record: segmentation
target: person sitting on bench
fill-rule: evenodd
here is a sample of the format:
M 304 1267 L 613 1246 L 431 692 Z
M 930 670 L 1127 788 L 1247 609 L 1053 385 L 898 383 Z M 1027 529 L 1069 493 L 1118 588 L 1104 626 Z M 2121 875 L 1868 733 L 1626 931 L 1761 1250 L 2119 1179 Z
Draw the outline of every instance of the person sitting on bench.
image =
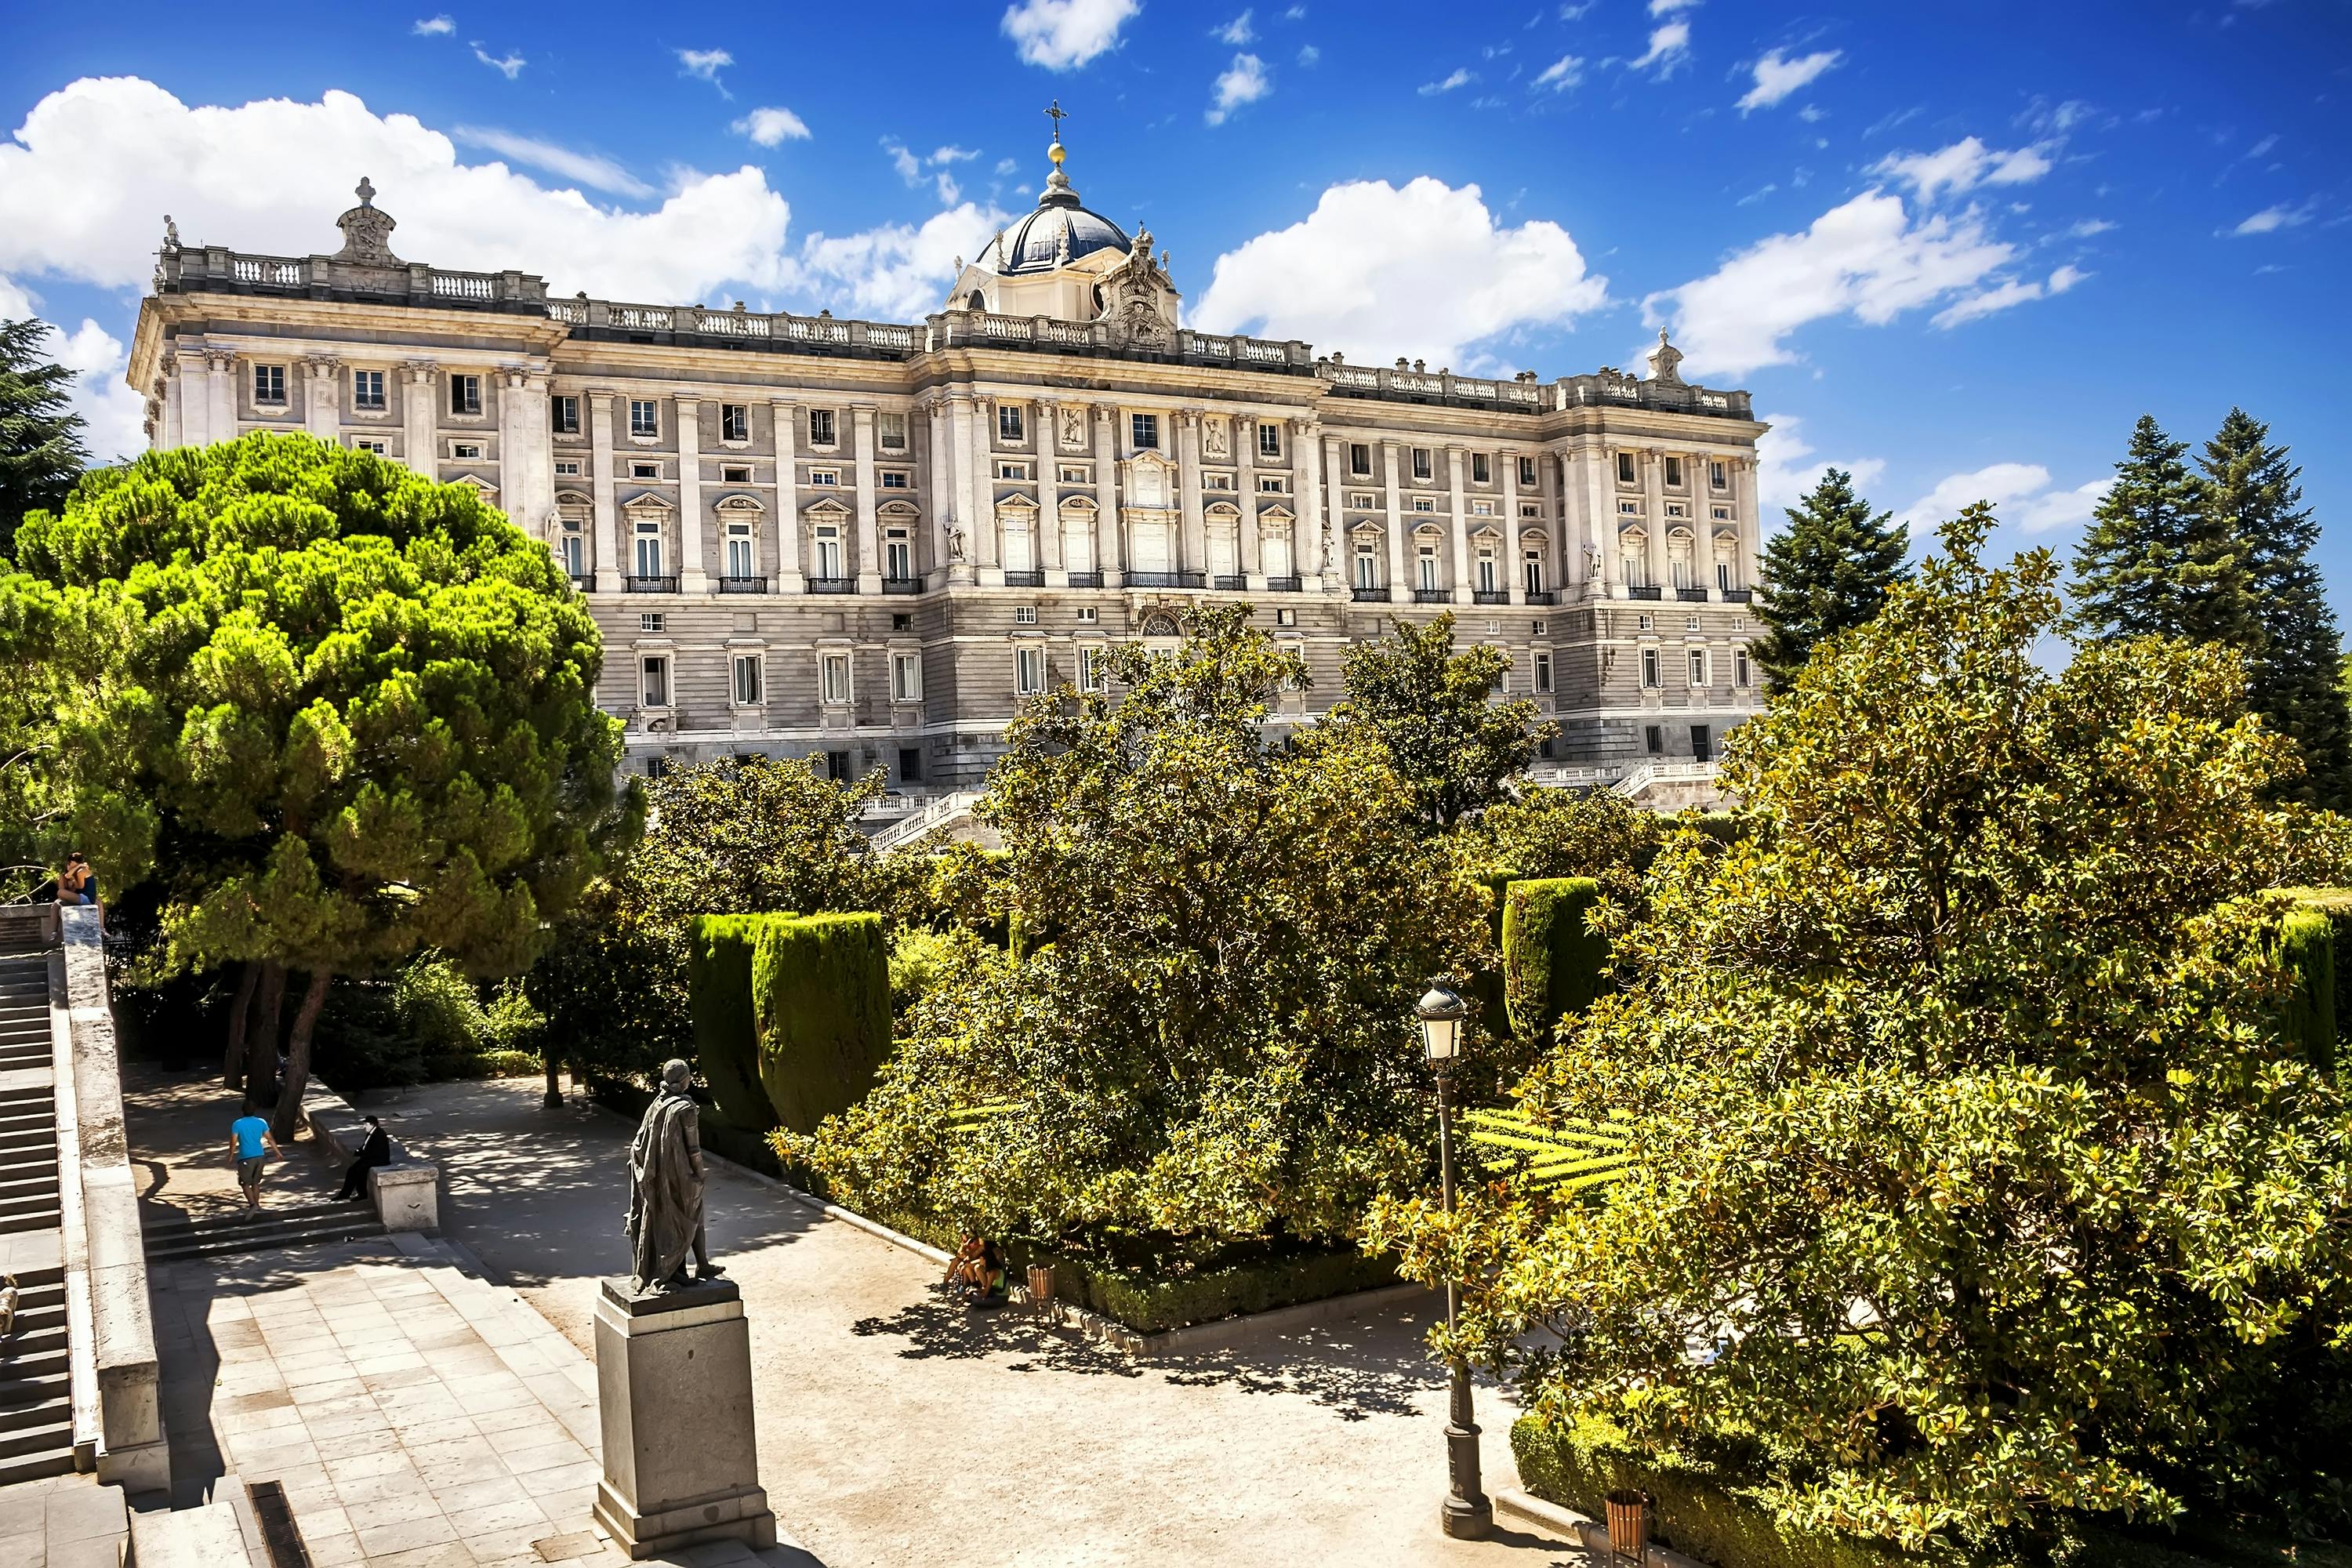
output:
M 370 1130 L 358 1155 L 347 1168 L 341 1189 L 337 1195 L 338 1201 L 353 1201 L 366 1196 L 368 1173 L 374 1168 L 389 1164 L 391 1161 L 389 1140 L 377 1117 L 372 1115 L 363 1118 Z

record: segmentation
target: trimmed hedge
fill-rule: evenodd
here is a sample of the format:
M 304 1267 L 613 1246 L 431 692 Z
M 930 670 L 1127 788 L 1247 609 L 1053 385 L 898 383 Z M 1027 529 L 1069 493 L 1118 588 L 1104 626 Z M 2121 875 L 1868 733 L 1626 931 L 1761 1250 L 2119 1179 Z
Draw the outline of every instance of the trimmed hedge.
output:
M 2297 974 L 2297 989 L 2286 1006 L 2283 1026 L 2302 1044 L 2313 1063 L 2341 1075 L 2352 1063 L 2352 1053 L 2341 1039 L 2340 1027 L 2352 1019 L 2352 889 L 2281 889 L 2273 896 L 2290 906 L 2281 921 L 2282 955 Z
M 1501 938 L 1504 1001 L 1510 1028 L 1521 1039 L 1547 1039 L 1562 1016 L 1584 1010 L 1607 984 L 1602 971 L 1610 954 L 1607 941 L 1587 931 L 1584 918 L 1601 894 L 1598 881 L 1579 877 L 1510 882 L 1502 900 Z
M 1571 1423 L 1553 1424 L 1538 1415 L 1526 1415 L 1512 1425 L 1511 1442 L 1523 1486 L 1530 1492 L 1597 1519 L 1605 1517 L 1602 1500 L 1611 1489 L 1627 1486 L 1650 1493 L 1654 1500 L 1654 1531 L 1661 1543 L 1723 1568 L 1912 1568 L 1923 1560 L 1860 1538 L 1791 1531 L 1777 1523 L 1763 1509 L 1739 1499 L 1700 1470 L 1659 1463 L 1624 1448 L 1616 1427 L 1597 1417 L 1578 1415 Z
M 778 1123 L 797 1132 L 812 1133 L 824 1117 L 845 1110 L 865 1099 L 891 1047 L 887 952 L 881 918 L 873 912 L 771 918 L 760 929 L 752 961 L 752 1003 L 759 1049 L 759 1078 Z
M 789 915 L 736 914 L 698 916 L 688 936 L 687 984 L 698 1068 L 708 1086 L 717 1120 L 753 1133 L 763 1133 L 778 1124 L 761 1079 L 760 1050 L 753 1002 L 753 959 L 761 933 L 770 922 L 794 918 Z

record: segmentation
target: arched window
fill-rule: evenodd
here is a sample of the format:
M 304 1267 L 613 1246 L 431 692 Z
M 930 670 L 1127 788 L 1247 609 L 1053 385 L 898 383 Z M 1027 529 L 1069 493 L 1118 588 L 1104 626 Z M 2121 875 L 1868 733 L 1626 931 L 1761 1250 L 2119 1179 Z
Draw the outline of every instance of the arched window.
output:
M 980 289 L 974 289 L 968 296 L 966 305 L 967 310 L 976 311 L 985 311 L 988 308 L 984 295 Z

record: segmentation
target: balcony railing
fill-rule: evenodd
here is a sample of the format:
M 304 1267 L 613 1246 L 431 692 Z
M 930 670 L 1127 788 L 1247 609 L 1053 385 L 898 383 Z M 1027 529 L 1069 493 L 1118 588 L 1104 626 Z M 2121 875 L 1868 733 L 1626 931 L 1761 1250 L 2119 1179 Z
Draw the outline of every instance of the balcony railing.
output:
M 1634 600 L 1658 601 L 1663 598 L 1662 591 L 1657 585 L 1641 584 L 1629 585 L 1627 592 L 1628 597 Z
M 887 576 L 882 579 L 882 592 L 886 595 L 914 595 L 922 591 L 922 580 L 919 577 L 899 577 Z
M 1297 593 L 1303 591 L 1302 577 L 1296 575 L 1269 576 L 1266 581 L 1266 588 L 1268 592 Z
M 1525 595 L 1525 602 L 1531 605 L 1551 605 L 1557 602 L 1554 591 L 1529 589 Z
M 1387 602 L 1390 597 L 1389 589 L 1384 585 L 1365 586 L 1358 585 L 1351 590 L 1352 601 L 1360 603 Z
M 1003 574 L 1004 585 L 1011 587 L 1036 588 L 1045 586 L 1045 575 L 1042 570 L 1016 571 L 1008 569 Z
M 1104 574 L 1100 571 L 1074 571 L 1068 574 L 1068 585 L 1075 588 L 1101 588 L 1104 584 Z
M 1452 602 L 1452 593 L 1448 588 L 1417 587 L 1412 592 L 1412 602 L 1416 604 L 1446 604 Z
M 764 595 L 770 592 L 770 580 L 764 576 L 744 576 L 724 575 L 718 579 L 718 591 L 723 595 Z
M 574 589 L 583 593 L 591 591 L 594 588 L 594 577 L 593 574 L 569 574 L 569 581 Z
M 1199 572 L 1129 572 L 1124 578 L 1126 585 L 1133 587 L 1148 587 L 1200 589 L 1206 586 L 1206 574 Z
M 1751 603 L 1753 595 L 1752 590 L 1746 588 L 1730 588 L 1723 591 L 1722 597 L 1725 602 L 1743 604 Z
M 1708 598 L 1708 591 L 1702 587 L 1693 587 L 1684 586 L 1676 588 L 1676 597 L 1679 601 L 1686 603 L 1706 603 Z
M 1246 577 L 1243 575 L 1219 574 L 1213 578 L 1211 586 L 1217 591 L 1236 592 L 1245 591 L 1247 586 Z
M 856 592 L 856 579 L 853 576 L 812 576 L 804 579 L 805 592 L 814 595 L 850 595 Z
M 1477 589 L 1473 592 L 1473 604 L 1483 605 L 1498 605 L 1510 604 L 1510 596 L 1507 590 L 1495 589 Z
M 624 578 L 625 591 L 632 593 L 677 593 L 679 588 L 679 578 L 675 575 L 643 575 L 632 574 Z

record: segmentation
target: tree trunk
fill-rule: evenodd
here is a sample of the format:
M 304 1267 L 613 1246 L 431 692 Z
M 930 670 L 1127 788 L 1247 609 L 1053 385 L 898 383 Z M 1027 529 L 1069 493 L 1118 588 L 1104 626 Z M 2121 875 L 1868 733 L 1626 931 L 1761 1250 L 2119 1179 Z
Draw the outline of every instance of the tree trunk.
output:
M 261 1107 L 263 1090 L 277 1081 L 277 1057 L 287 973 L 282 963 L 271 961 L 264 962 L 259 984 L 260 1013 L 257 1027 L 248 1034 L 247 1050 L 248 1067 L 245 1074 L 245 1109 L 248 1114 Z
M 293 1021 L 289 1042 L 287 1068 L 279 1087 L 276 1110 L 271 1120 L 273 1134 L 282 1145 L 290 1143 L 299 1124 L 301 1100 L 309 1073 L 313 1028 L 325 1003 L 332 977 L 329 971 L 316 969 L 309 973 L 307 987 Z
M 564 1103 L 560 1082 L 560 1058 L 551 1044 L 543 1047 L 543 1059 L 545 1073 L 545 1092 L 542 1102 L 545 1109 L 560 1109 Z
M 243 1088 L 246 1070 L 247 1022 L 260 974 L 260 965 L 253 961 L 240 964 L 240 974 L 228 1016 L 226 1042 L 224 1060 L 223 1083 L 226 1089 Z

